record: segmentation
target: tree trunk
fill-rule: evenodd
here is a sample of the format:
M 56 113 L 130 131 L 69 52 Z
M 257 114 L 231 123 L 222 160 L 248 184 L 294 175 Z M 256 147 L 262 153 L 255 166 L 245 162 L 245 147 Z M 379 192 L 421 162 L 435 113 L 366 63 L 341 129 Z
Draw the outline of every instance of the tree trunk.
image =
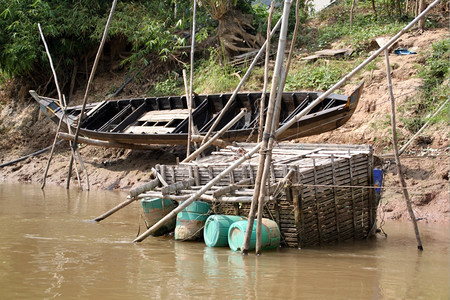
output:
M 425 17 L 424 17 L 420 19 L 418 23 L 419 31 L 423 32 L 425 29 Z M 419 2 L 419 9 L 418 14 L 419 14 L 424 11 L 426 7 L 425 0 L 418 0 Z
M 246 15 L 235 9 L 231 9 L 218 19 L 219 24 L 216 33 L 223 50 L 228 57 L 231 57 L 243 53 L 250 52 L 254 50 L 259 49 L 264 42 L 264 39 L 261 34 L 253 34 L 254 29 L 252 25 L 252 19 L 250 16 Z

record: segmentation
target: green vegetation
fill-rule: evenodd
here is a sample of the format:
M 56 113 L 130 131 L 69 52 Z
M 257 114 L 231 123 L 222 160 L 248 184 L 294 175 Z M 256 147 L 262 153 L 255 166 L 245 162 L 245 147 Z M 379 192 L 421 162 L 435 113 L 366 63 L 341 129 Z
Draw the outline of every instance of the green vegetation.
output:
M 0 84 L 11 76 L 34 82 L 34 88 L 47 87 L 51 74 L 46 54 L 36 24 L 41 24 L 54 61 L 63 90 L 66 94 L 71 82 L 76 81 L 81 87 L 92 63 L 111 7 L 111 0 L 94 1 L 82 0 L 73 1 L 61 0 L 50 1 L 38 0 L 10 1 L 0 0 Z M 144 65 L 151 64 L 147 72 L 165 72 L 169 75 L 160 82 L 152 85 L 148 93 L 156 95 L 167 94 L 184 94 L 184 87 L 181 77 L 181 68 L 187 68 L 188 56 L 182 49 L 190 38 L 191 13 L 192 0 L 147 1 L 137 0 L 133 1 L 119 1 L 110 28 L 103 61 L 121 61 L 120 67 L 132 73 Z M 345 61 L 324 63 L 319 61 L 312 64 L 297 63 L 287 79 L 286 88 L 291 90 L 300 89 L 326 90 L 350 70 L 372 48 L 368 42 L 376 36 L 395 33 L 412 18 L 404 15 L 405 3 L 399 0 L 375 1 L 376 12 L 370 2 L 358 2 L 351 19 L 351 0 L 342 0 L 317 15 L 316 23 L 308 24 L 309 4 L 305 0 L 301 5 L 301 31 L 296 42 L 298 48 L 311 50 L 321 49 L 339 41 L 338 47 L 348 47 L 354 49 L 353 62 Z M 241 49 L 258 48 L 264 39 L 267 23 L 267 7 L 249 0 L 201 0 L 198 7 L 196 69 L 194 88 L 196 92 L 220 92 L 232 90 L 239 81 L 241 75 L 237 68 L 226 66 L 229 56 L 245 52 Z M 249 87 L 259 89 L 262 85 L 262 70 L 256 70 Z M 275 10 L 272 25 L 280 18 L 281 5 Z M 178 75 L 157 66 L 162 63 L 169 65 Z M 290 28 L 294 27 L 295 13 L 292 8 Z M 438 92 L 429 90 L 433 97 L 439 99 Z M 428 24 L 434 24 L 432 19 L 428 18 Z M 373 69 L 377 66 L 373 64 L 369 67 Z M 51 81 L 48 89 L 53 89 Z
M 329 61 L 328 63 L 323 61 L 318 61 L 312 64 L 303 63 L 299 69 L 294 73 L 291 72 L 287 77 L 285 89 L 288 90 L 327 90 L 351 70 L 351 65 L 350 65 L 343 61 Z
M 375 15 L 372 10 L 368 7 L 369 2 L 358 3 L 357 11 L 354 14 L 352 24 L 350 22 L 350 2 L 346 5 L 335 5 L 326 10 L 322 11 L 318 14 L 318 19 L 322 21 L 318 29 L 317 39 L 314 47 L 323 48 L 338 40 L 340 41 L 340 46 L 352 48 L 358 54 L 362 54 L 370 49 L 370 41 L 375 37 L 396 33 L 404 27 L 410 20 L 407 18 L 400 18 L 387 15 Z M 387 13 L 390 11 L 384 11 Z
M 194 91 L 200 93 L 219 93 L 232 91 L 236 87 L 240 80 L 240 78 L 236 70 L 231 66 L 227 65 L 223 65 L 220 63 L 218 50 L 210 49 L 210 58 L 199 63 L 198 67 L 196 67 L 194 83 Z
M 427 56 L 424 64 L 419 71 L 419 75 L 424 81 L 421 94 L 420 99 L 415 99 L 411 104 L 420 117 L 406 120 L 407 128 L 413 132 L 417 131 L 421 127 L 427 122 L 429 118 L 448 98 L 450 94 L 450 39 L 447 39 L 437 42 L 432 45 L 432 51 Z M 449 123 L 448 109 L 444 109 L 430 122 L 434 123 L 443 122 Z
M 172 77 L 170 77 L 165 80 L 161 82 L 157 82 L 155 85 L 148 93 L 149 96 L 161 96 L 176 95 L 180 95 L 184 94 L 184 84 L 182 80 L 183 79 Z

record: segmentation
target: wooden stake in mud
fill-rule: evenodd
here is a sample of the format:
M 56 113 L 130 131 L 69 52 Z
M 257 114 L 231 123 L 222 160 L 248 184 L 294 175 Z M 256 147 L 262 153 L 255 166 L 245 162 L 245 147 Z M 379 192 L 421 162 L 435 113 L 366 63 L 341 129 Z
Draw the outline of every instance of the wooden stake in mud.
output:
M 73 147 L 75 151 L 77 149 L 78 137 L 84 114 L 87 102 L 87 99 L 90 87 L 93 81 L 94 76 L 101 54 L 103 48 L 106 41 L 107 34 L 109 29 L 112 18 L 117 2 L 117 0 L 114 0 L 111 9 L 105 28 L 99 48 L 97 54 L 95 58 L 94 63 L 87 85 L 80 114 L 77 128 L 74 137 Z M 87 182 L 87 190 L 90 189 L 88 180 Z M 69 174 L 68 178 L 70 178 L 71 168 L 69 170 Z M 73 161 L 74 157 L 72 154 L 71 161 Z M 87 171 L 86 174 L 87 177 Z
M 393 144 L 394 152 L 396 163 L 398 170 L 398 176 L 401 184 L 407 207 L 410 217 L 413 223 L 418 246 L 417 246 L 420 251 L 423 251 L 423 247 L 421 241 L 420 235 L 415 215 L 413 211 L 407 188 L 406 182 L 403 175 L 403 172 L 399 154 L 398 147 L 396 129 L 396 120 L 395 101 L 393 92 L 391 74 L 391 70 L 389 60 L 389 53 L 387 48 L 383 51 L 385 51 L 385 60 L 387 76 L 388 87 L 390 96 L 391 106 L 391 120 L 393 140 Z M 379 44 L 381 43 L 378 39 L 377 41 Z

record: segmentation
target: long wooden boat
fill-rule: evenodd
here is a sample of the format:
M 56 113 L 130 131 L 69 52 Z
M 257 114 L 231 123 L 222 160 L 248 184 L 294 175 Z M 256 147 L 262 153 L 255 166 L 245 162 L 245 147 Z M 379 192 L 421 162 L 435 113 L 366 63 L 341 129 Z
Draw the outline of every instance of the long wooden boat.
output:
M 131 145 L 150 145 L 155 144 L 178 145 L 187 144 L 188 124 L 188 118 L 189 112 L 185 95 L 164 97 L 140 98 L 104 101 L 87 105 L 80 129 L 80 135 L 91 139 Z M 350 96 L 331 94 L 280 136 L 279 140 L 293 139 L 318 134 L 336 129 L 348 121 L 356 109 L 362 90 L 362 83 L 354 91 Z M 241 141 L 251 142 L 256 140 L 259 121 L 259 104 L 261 97 L 261 93 L 254 92 L 238 94 L 231 106 L 218 124 L 215 130 L 219 130 L 229 123 L 244 108 L 248 110 L 246 114 L 220 138 L 226 142 Z M 216 95 L 197 95 L 193 97 L 194 108 L 192 112 L 193 123 L 200 135 L 205 135 L 232 94 L 218 94 Z M 280 120 L 280 126 L 287 122 L 319 96 L 321 92 L 283 92 Z M 57 99 L 40 96 L 31 90 L 30 93 L 40 105 L 42 110 L 57 123 L 63 116 L 63 111 L 58 103 Z M 64 125 L 75 129 L 80 118 L 81 106 L 66 108 L 67 118 L 63 118 Z M 267 93 L 265 101 L 270 97 Z

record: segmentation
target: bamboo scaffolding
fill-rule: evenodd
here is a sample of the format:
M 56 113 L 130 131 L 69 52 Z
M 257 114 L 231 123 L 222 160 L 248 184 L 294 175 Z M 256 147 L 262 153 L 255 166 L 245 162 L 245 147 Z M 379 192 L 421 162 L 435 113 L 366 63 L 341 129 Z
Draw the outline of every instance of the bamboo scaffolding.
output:
M 262 206 L 261 204 L 266 195 L 265 183 L 266 183 L 268 176 L 268 167 L 270 164 L 271 159 L 270 152 L 273 141 L 272 135 L 273 131 L 273 122 L 277 119 L 276 115 L 279 110 L 276 106 L 281 106 L 277 102 L 277 91 L 282 71 L 288 26 L 288 19 L 291 2 L 292 1 L 286 0 L 284 4 L 282 22 L 277 52 L 277 56 L 273 73 L 272 83 L 266 120 L 260 153 L 260 157 L 255 184 L 255 191 L 249 214 L 247 226 L 241 251 L 243 255 L 247 255 L 255 216 L 255 211 L 258 207 L 257 236 L 258 241 L 258 235 L 262 225 L 260 225 L 262 218 Z
M 275 132 L 275 137 L 280 135 L 315 106 L 322 101 L 345 82 L 352 77 L 359 71 L 398 39 L 402 35 L 414 25 L 417 21 L 428 13 L 432 8 L 438 4 L 440 0 L 435 0 L 416 18 L 392 38 L 386 45 L 382 47 L 373 54 L 356 68 L 348 74 L 340 81 L 310 104 L 310 105 L 301 112 L 295 116 L 292 120 L 281 127 Z M 196 199 L 202 195 L 230 172 L 239 167 L 245 161 L 249 160 L 262 147 L 262 142 L 260 142 L 224 170 L 212 180 L 207 183 L 198 191 L 179 206 L 151 227 L 145 232 L 132 241 L 135 242 L 140 242 L 153 233 L 169 220 L 175 217 L 177 213 L 181 211 Z
M 266 182 L 272 161 L 272 155 L 271 151 L 273 147 L 274 139 L 274 132 L 278 129 L 281 107 L 281 100 L 284 87 L 289 70 L 292 56 L 295 44 L 296 37 L 298 32 L 299 20 L 298 10 L 300 1 L 297 0 L 296 9 L 296 20 L 294 33 L 285 69 L 281 68 L 281 73 L 279 85 L 277 92 L 275 109 L 273 117 L 272 126 L 269 141 L 267 155 L 265 161 L 265 169 L 263 173 L 262 182 Z M 256 244 L 255 251 L 257 255 L 261 255 L 262 235 L 262 224 L 263 202 L 265 195 L 266 188 L 261 184 L 258 205 L 258 215 L 256 233 Z M 285 49 L 287 32 L 287 24 L 286 25 L 286 34 L 280 33 L 279 49 L 277 50 L 284 53 Z M 289 1 L 285 1 L 284 14 L 287 23 L 290 9 L 293 0 Z M 284 54 L 280 60 L 284 61 Z

